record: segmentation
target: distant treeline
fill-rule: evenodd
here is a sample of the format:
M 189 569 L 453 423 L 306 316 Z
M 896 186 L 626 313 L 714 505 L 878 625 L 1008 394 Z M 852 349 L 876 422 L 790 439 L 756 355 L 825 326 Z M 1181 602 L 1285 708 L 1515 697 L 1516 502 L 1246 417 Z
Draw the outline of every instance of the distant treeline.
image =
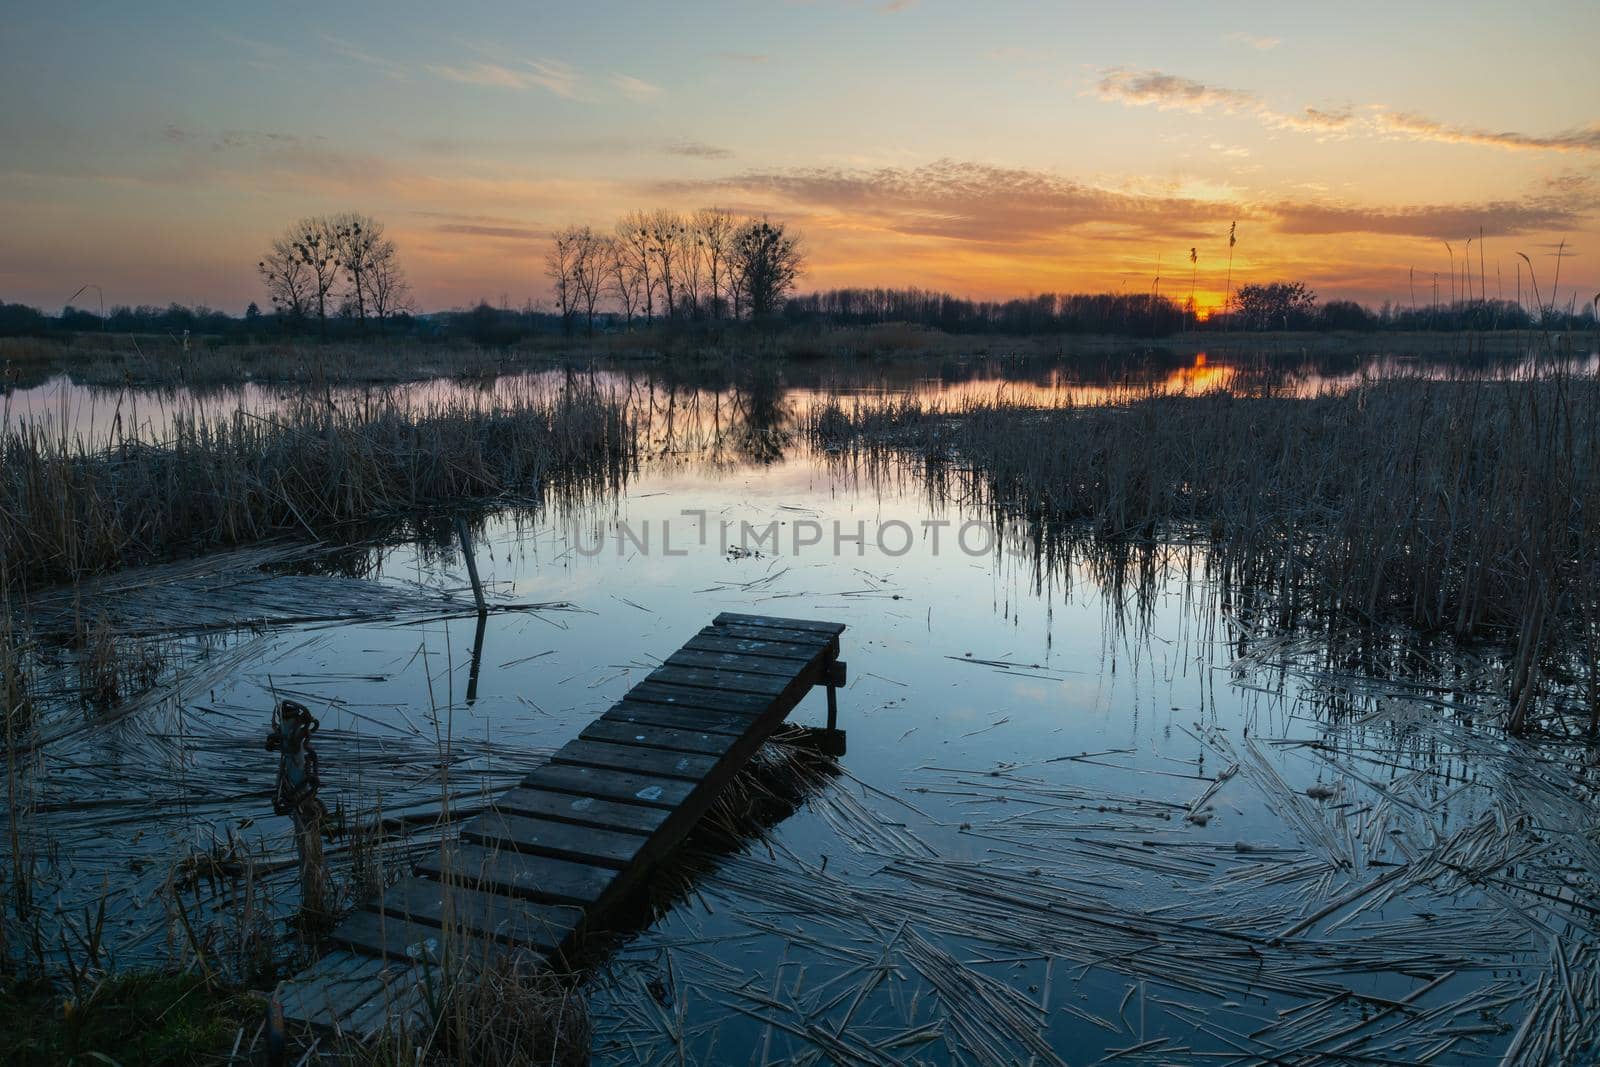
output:
M 793 297 L 786 303 L 785 318 L 791 322 L 857 326 L 907 323 L 952 333 L 988 333 L 1010 335 L 1061 333 L 1161 336 L 1185 330 L 1418 331 L 1462 331 L 1594 328 L 1594 306 L 1532 309 L 1505 300 L 1474 300 L 1415 307 L 1386 302 L 1375 309 L 1350 300 L 1318 301 L 1311 290 L 1298 281 L 1242 285 L 1234 294 L 1229 309 L 1201 320 L 1186 303 L 1150 293 L 1045 294 L 1002 301 L 980 301 L 924 289 L 834 289 Z
M 1320 301 L 1298 282 L 1240 286 L 1229 310 L 1198 321 L 1187 305 L 1152 293 L 1048 294 L 1003 301 L 978 301 L 924 289 L 835 289 L 789 297 L 767 327 L 868 326 L 901 323 L 956 334 L 1033 335 L 1063 333 L 1156 337 L 1190 330 L 1447 331 L 1595 329 L 1594 305 L 1530 308 L 1506 300 L 1476 300 L 1414 307 L 1387 302 L 1376 308 L 1345 300 Z M 487 346 L 507 345 L 529 336 L 560 334 L 573 326 L 573 313 L 491 305 L 486 301 L 470 308 L 420 315 L 392 310 L 384 320 L 365 319 L 346 304 L 324 322 L 312 316 L 262 311 L 253 303 L 242 317 L 203 306 L 114 306 L 106 315 L 70 306 L 55 316 L 23 304 L 0 302 L 0 336 L 61 336 L 110 333 L 261 341 L 283 336 L 352 339 L 375 336 L 462 341 Z M 611 333 L 650 328 L 646 316 L 596 308 L 595 329 Z M 697 329 L 685 318 L 657 320 L 655 330 Z

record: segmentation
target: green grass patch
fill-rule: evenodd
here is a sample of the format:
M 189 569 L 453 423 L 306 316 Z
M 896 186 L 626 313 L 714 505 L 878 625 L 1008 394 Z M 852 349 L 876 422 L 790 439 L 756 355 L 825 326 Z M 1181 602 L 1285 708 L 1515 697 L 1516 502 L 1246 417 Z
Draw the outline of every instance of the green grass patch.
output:
M 62 994 L 46 982 L 17 982 L 0 979 L 0 1063 L 35 1064 L 190 1064 L 225 1061 L 240 1026 L 254 1027 L 263 1010 L 258 999 L 210 983 L 200 976 L 137 973 L 109 976 L 80 998 Z

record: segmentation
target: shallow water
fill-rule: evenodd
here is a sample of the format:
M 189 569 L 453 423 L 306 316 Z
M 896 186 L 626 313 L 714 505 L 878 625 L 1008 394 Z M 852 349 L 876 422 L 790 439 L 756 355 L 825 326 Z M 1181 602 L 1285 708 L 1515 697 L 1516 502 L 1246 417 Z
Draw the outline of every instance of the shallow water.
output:
M 1581 901 L 1600 868 L 1588 829 L 1588 773 L 1563 750 L 1510 745 L 1480 723 L 1496 709 L 1494 656 L 1265 631 L 1208 575 L 1202 546 L 1156 545 L 1129 556 L 1096 546 L 1047 566 L 1025 540 L 991 535 L 978 502 L 932 488 L 915 468 L 870 468 L 809 449 L 769 424 L 751 431 L 736 404 L 724 426 L 720 390 L 643 391 L 652 410 L 694 428 L 663 435 L 623 498 L 491 516 L 477 531 L 477 565 L 497 604 L 545 604 L 471 617 L 460 553 L 447 539 L 353 549 L 299 569 L 357 575 L 389 598 L 355 621 L 323 619 L 159 639 L 166 665 L 156 695 L 105 714 L 61 709 L 48 720 L 56 741 L 29 755 L 34 806 L 24 829 L 38 856 L 37 893 L 66 925 L 108 895 L 113 961 L 123 967 L 193 952 L 160 896 L 177 865 L 196 852 L 253 857 L 280 911 L 293 903 L 284 824 L 269 811 L 273 758 L 262 746 L 275 696 L 294 695 L 321 716 L 324 798 L 353 810 L 428 816 L 447 793 L 458 813 L 479 804 L 577 733 L 720 610 L 841 621 L 851 684 L 839 696 L 848 750 L 797 806 L 731 853 L 700 844 L 655 887 L 657 914 L 633 922 L 589 978 L 599 1056 L 610 1062 L 774 1062 L 805 1058 L 938 1062 L 1086 1061 L 1123 1049 L 1133 1062 L 1339 1050 L 1384 1059 L 1470 1062 L 1503 1051 L 1549 981 L 1558 1015 L 1594 993 L 1593 912 Z M 212 952 L 227 954 L 238 879 L 197 877 L 185 891 Z M 340 614 L 335 588 L 305 585 L 306 614 Z M 790 716 L 810 726 L 825 719 L 820 691 Z M 997 383 L 919 384 L 952 397 Z M 826 387 L 781 394 L 792 415 Z

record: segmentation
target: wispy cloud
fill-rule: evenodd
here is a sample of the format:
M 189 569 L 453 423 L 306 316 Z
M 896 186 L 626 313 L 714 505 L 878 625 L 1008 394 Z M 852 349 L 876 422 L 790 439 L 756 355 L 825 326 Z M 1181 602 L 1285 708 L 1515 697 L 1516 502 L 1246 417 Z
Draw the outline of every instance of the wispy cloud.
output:
M 680 140 L 668 144 L 664 149 L 667 154 L 703 159 L 720 159 L 729 158 L 734 155 L 732 150 L 698 141 L 686 140 Z
M 1117 102 L 1132 106 L 1153 106 L 1162 110 L 1182 110 L 1196 113 L 1216 108 L 1228 111 L 1253 111 L 1262 106 L 1259 97 L 1247 91 L 1215 86 L 1187 78 L 1154 70 L 1133 71 L 1122 68 L 1113 68 L 1103 72 L 1095 93 L 1102 101 Z
M 1382 105 L 1369 105 L 1360 113 L 1350 109 L 1331 110 L 1308 107 L 1293 113 L 1274 110 L 1252 91 L 1217 86 L 1155 70 L 1141 71 L 1113 68 L 1103 72 L 1093 91 L 1103 101 L 1196 113 L 1214 110 L 1232 114 L 1250 114 L 1270 128 L 1293 130 L 1325 137 L 1361 133 L 1415 141 L 1476 145 L 1507 150 L 1573 152 L 1600 152 L 1600 123 L 1547 135 L 1532 135 L 1514 131 L 1495 131 L 1449 124 L 1412 113 L 1392 111 Z
M 1242 44 L 1259 51 L 1267 51 L 1277 47 L 1283 42 L 1279 37 L 1253 35 L 1240 32 L 1236 32 L 1226 35 L 1229 41 Z
M 1487 223 L 1501 235 L 1557 231 L 1581 227 L 1595 212 L 1586 180 L 1551 184 L 1522 199 L 1394 206 L 1363 204 L 1326 197 L 1308 201 L 1250 200 L 1219 191 L 1213 198 L 1178 189 L 1142 192 L 1101 188 L 1047 171 L 941 159 L 922 167 L 863 169 L 832 168 L 756 171 L 714 179 L 662 183 L 668 193 L 717 194 L 807 214 L 818 223 L 884 231 L 898 235 L 942 238 L 1027 256 L 1029 250 L 1054 246 L 1065 233 L 1103 241 L 1173 240 L 1222 229 L 1234 218 L 1249 218 L 1283 235 L 1363 234 L 1428 238 L 1468 233 Z
M 1410 113 L 1382 111 L 1373 120 L 1378 130 L 1410 139 L 1445 143 L 1478 145 L 1510 150 L 1524 150 L 1570 152 L 1600 152 L 1600 123 L 1549 135 L 1530 135 L 1512 131 L 1495 131 L 1454 126 Z
M 1279 232 L 1297 235 L 1369 234 L 1425 238 L 1450 238 L 1475 231 L 1488 222 L 1498 236 L 1565 230 L 1579 225 L 1587 215 L 1583 203 L 1557 197 L 1537 196 L 1522 201 L 1502 200 L 1473 203 L 1376 208 L 1330 202 L 1282 202 L 1269 208 Z
M 372 68 L 395 80 L 402 80 L 405 76 L 404 69 L 401 65 L 374 53 L 359 45 L 318 30 L 317 37 L 327 48 L 344 58 Z
M 436 232 L 450 234 L 485 237 L 523 241 L 537 241 L 545 239 L 548 235 L 542 231 L 524 227 L 501 226 L 464 223 L 443 223 L 432 227 Z
M 661 87 L 626 74 L 617 73 L 612 76 L 611 81 L 614 87 L 630 98 L 636 100 L 648 100 L 660 96 L 664 91 Z
M 1169 225 L 1210 215 L 1225 217 L 1230 207 L 1178 197 L 1145 196 L 1096 188 L 1050 172 L 945 159 L 916 168 L 887 167 L 878 169 L 816 168 L 757 171 L 716 179 L 662 183 L 663 192 L 688 194 L 715 193 L 776 202 L 810 212 L 847 218 L 851 224 L 906 235 L 928 236 L 993 245 L 1023 245 L 1044 241 L 1076 227 L 1112 225 L 1138 232 L 1170 232 Z
M 516 90 L 544 89 L 562 97 L 571 98 L 577 95 L 578 79 L 577 74 L 564 64 L 549 60 L 535 60 L 512 66 L 489 62 L 482 62 L 464 66 L 429 64 L 424 68 L 437 77 L 465 84 Z
M 214 150 L 260 148 L 283 148 L 303 146 L 324 140 L 320 136 L 304 137 L 297 134 L 267 130 L 231 129 L 212 132 L 184 127 L 169 122 L 161 131 L 161 139 L 170 144 L 210 148 Z

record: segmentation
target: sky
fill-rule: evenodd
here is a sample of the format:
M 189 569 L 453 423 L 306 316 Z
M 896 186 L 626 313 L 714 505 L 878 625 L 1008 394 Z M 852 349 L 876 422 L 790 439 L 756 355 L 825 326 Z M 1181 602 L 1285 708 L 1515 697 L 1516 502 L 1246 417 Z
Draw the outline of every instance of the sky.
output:
M 355 209 L 380 219 L 396 243 L 424 311 L 490 302 L 549 304 L 543 261 L 550 231 L 573 222 L 607 228 L 631 207 L 717 207 L 780 218 L 803 235 L 805 290 L 851 285 L 931 287 L 981 299 L 1067 291 L 1151 291 L 1214 305 L 1230 283 L 1302 279 L 1323 297 L 1428 304 L 1436 282 L 1443 300 L 1470 249 L 1473 290 L 1514 299 L 1519 268 L 1527 300 L 1535 277 L 1547 301 L 1560 264 L 1558 302 L 1588 303 L 1600 283 L 1600 3 L 1070 3 L 746 0 L 738 3 L 194 4 L 40 4 L 6 0 L 0 45 L 0 298 L 57 311 L 82 285 L 98 286 L 76 304 L 199 303 L 236 313 L 264 297 L 255 263 L 297 217 Z

